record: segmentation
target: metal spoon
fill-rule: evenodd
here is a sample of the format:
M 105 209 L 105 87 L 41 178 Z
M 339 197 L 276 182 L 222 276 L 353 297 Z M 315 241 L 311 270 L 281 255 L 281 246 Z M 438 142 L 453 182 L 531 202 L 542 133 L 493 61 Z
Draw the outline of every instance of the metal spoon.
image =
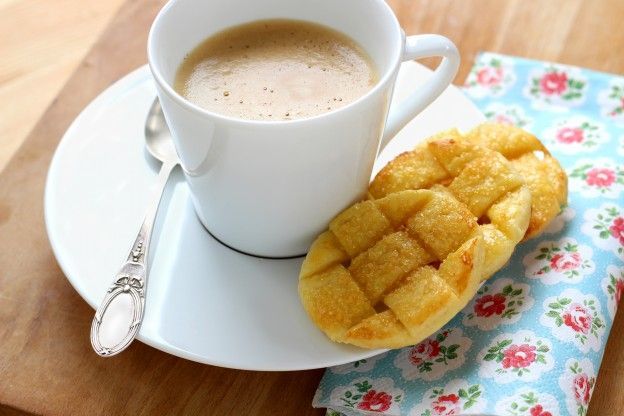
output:
M 154 192 L 143 222 L 126 261 L 116 275 L 113 283 L 109 288 L 93 319 L 91 330 L 91 343 L 96 353 L 102 356 L 112 356 L 119 353 L 129 346 L 136 336 L 143 320 L 145 305 L 145 297 L 148 274 L 147 265 L 147 259 L 152 230 L 160 201 L 166 184 L 172 170 L 180 163 L 172 142 L 170 132 L 166 124 L 159 101 L 155 99 L 149 111 L 145 125 L 146 146 L 151 155 L 163 163 L 158 176 L 158 187 Z

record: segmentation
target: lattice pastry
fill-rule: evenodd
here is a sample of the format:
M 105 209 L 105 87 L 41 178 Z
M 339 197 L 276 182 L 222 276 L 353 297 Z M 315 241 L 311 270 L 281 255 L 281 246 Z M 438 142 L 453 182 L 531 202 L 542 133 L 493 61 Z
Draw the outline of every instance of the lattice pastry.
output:
M 521 175 L 531 191 L 532 197 L 531 215 L 528 228 L 524 239 L 528 239 L 539 235 L 550 222 L 560 211 L 561 207 L 567 200 L 567 176 L 557 161 L 536 137 L 519 128 L 501 124 L 483 123 L 463 136 L 455 129 L 439 134 L 428 140 L 433 141 L 443 138 L 475 144 L 498 152 L 508 159 L 515 170 Z M 440 155 L 433 152 L 424 145 L 420 145 L 412 151 L 401 154 L 380 171 L 369 188 L 369 195 L 373 198 L 381 198 L 389 193 L 407 189 L 419 189 L 428 188 L 436 184 L 447 184 L 454 179 L 457 161 L 451 165 L 435 158 Z M 477 216 L 481 216 L 481 210 L 472 210 Z M 451 184 L 450 188 L 459 189 L 459 184 Z M 471 155 L 464 155 L 456 159 L 459 161 Z
M 532 211 L 528 229 L 525 236 L 525 240 L 538 236 L 548 225 L 560 211 L 562 206 L 567 203 L 567 175 L 558 162 L 535 136 L 519 128 L 507 125 L 491 123 L 485 123 L 478 126 L 466 134 L 466 139 L 471 142 L 499 152 L 509 160 L 514 168 L 523 178 L 527 184 L 532 194 Z
M 304 307 L 316 325 L 335 341 L 349 343 L 367 348 L 396 348 L 416 343 L 447 323 L 473 296 L 481 280 L 483 264 L 483 237 L 479 234 L 476 220 L 463 204 L 444 192 L 425 190 L 413 191 L 409 190 L 390 195 L 379 200 L 361 202 L 344 211 L 331 222 L 329 230 L 319 236 L 312 246 L 302 266 L 299 283 L 299 293 Z M 426 246 L 438 232 L 442 234 L 434 249 Z M 457 226 L 457 239 L 447 234 Z
M 464 140 L 456 129 L 434 136 L 412 151 L 403 153 L 387 164 L 377 175 L 369 187 L 369 195 L 373 198 L 379 198 L 401 190 L 435 188 L 446 191 L 465 204 L 481 225 L 486 245 L 485 252 L 484 279 L 489 277 L 503 266 L 511 256 L 516 245 L 522 240 L 528 227 L 531 215 L 531 192 L 523 179 L 500 153 Z
M 331 339 L 368 348 L 396 348 L 416 343 L 437 330 L 461 310 L 475 293 L 480 282 L 503 266 L 526 231 L 530 216 L 531 196 L 527 186 L 502 155 L 494 151 L 463 141 L 444 139 L 431 141 L 415 155 L 421 162 L 411 175 L 399 175 L 398 178 L 430 176 L 440 172 L 437 184 L 426 189 L 391 192 L 381 199 L 359 202 L 341 213 L 330 223 L 329 230 L 319 236 L 312 246 L 302 266 L 299 283 L 299 293 L 305 309 L 313 320 Z M 402 155 L 389 164 L 396 166 Z

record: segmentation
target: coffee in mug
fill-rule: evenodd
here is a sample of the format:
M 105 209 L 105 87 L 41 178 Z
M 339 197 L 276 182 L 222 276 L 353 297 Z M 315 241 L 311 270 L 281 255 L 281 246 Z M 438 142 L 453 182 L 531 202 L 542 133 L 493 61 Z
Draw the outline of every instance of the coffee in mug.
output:
M 237 118 L 257 120 L 291 120 L 311 117 L 340 108 L 356 100 L 368 92 L 378 82 L 378 75 L 372 60 L 364 50 L 346 35 L 328 27 L 300 20 L 272 19 L 252 22 L 229 28 L 209 37 L 192 50 L 185 58 L 178 69 L 174 83 L 175 90 L 191 102 L 209 111 Z

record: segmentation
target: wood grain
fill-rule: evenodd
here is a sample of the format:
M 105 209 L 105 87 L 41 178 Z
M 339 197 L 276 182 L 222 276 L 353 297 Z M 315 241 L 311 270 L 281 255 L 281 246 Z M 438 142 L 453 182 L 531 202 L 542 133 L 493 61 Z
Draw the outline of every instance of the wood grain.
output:
M 68 79 L 124 0 L 0 0 L 0 100 L 3 104 L 0 120 L 0 172 L 37 121 Z
M 133 0 L 127 2 L 31 133 L 24 144 L 0 176 L 0 405 L 0 413 L 15 415 L 20 411 L 49 415 L 153 415 L 205 414 L 236 415 L 320 415 L 323 411 L 311 409 L 310 402 L 323 370 L 285 373 L 246 372 L 201 365 L 168 355 L 137 342 L 125 354 L 109 359 L 100 359 L 90 349 L 88 334 L 93 312 L 71 287 L 56 264 L 45 234 L 42 203 L 45 175 L 53 150 L 70 122 L 95 95 L 132 69 L 144 63 L 147 29 L 162 2 Z M 618 73 L 624 72 L 624 56 L 613 52 L 624 50 L 624 30 L 621 24 L 624 6 L 620 0 L 583 2 L 579 0 L 513 1 L 391 0 L 391 4 L 408 33 L 441 32 L 456 41 L 462 53 L 463 62 L 458 80 L 463 80 L 477 52 L 487 50 L 563 62 Z M 624 403 L 624 319 L 621 313 L 615 322 L 590 410 L 590 416 L 620 416 Z

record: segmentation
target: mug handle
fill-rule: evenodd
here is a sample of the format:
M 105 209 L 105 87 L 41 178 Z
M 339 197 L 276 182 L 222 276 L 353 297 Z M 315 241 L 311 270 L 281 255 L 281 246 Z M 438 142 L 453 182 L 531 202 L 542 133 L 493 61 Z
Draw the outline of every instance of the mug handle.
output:
M 407 36 L 405 43 L 402 61 L 437 56 L 441 56 L 443 59 L 431 76 L 430 80 L 398 106 L 391 107 L 379 150 L 380 153 L 390 141 L 403 127 L 442 93 L 451 82 L 457 73 L 460 61 L 459 53 L 455 45 L 446 37 L 434 34 Z

